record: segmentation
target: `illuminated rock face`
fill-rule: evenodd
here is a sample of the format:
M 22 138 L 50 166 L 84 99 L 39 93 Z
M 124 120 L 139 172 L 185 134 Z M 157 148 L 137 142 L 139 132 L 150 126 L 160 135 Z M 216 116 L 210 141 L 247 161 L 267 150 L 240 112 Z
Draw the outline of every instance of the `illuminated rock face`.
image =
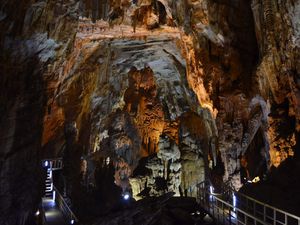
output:
M 155 37 L 149 37 L 145 40 L 134 40 L 126 39 L 113 41 L 103 40 L 97 42 L 82 40 L 81 53 L 74 51 L 79 57 L 69 63 L 75 63 L 72 67 L 85 63 L 85 68 L 89 68 L 90 72 L 85 74 L 89 79 L 83 76 L 82 71 L 83 67 L 73 76 L 75 80 L 68 80 L 62 85 L 60 101 L 66 113 L 73 117 L 79 129 L 77 139 L 81 141 L 86 133 L 79 127 L 85 127 L 82 113 L 78 114 L 73 112 L 85 112 L 90 127 L 89 140 L 85 148 L 90 150 L 84 154 L 92 160 L 109 157 L 116 167 L 115 176 L 116 184 L 122 187 L 123 191 L 130 189 L 128 179 L 138 165 L 139 158 L 150 157 L 145 167 L 151 170 L 147 177 L 147 186 L 140 191 L 150 188 L 149 195 L 156 195 L 171 191 L 179 193 L 179 186 L 184 184 L 181 182 L 180 159 L 180 152 L 189 147 L 196 148 L 196 142 L 208 142 L 207 138 L 212 138 L 216 134 L 210 130 L 210 126 L 203 127 L 202 123 L 214 123 L 209 113 L 199 107 L 195 96 L 188 86 L 185 77 L 185 63 L 176 44 L 180 40 L 164 35 L 159 35 Z M 189 185 L 193 185 L 204 180 L 203 172 L 204 166 L 200 161 L 201 167 L 186 166 L 185 174 L 194 171 L 193 177 L 185 178 L 188 182 L 182 186 L 183 191 L 189 189 Z M 200 151 L 194 151 L 196 158 L 191 160 L 201 160 L 208 152 L 209 144 L 205 143 L 205 153 L 200 156 Z M 194 129 L 202 129 L 202 133 L 210 133 L 201 139 L 202 135 L 189 137 L 189 133 L 195 133 Z M 193 126 L 189 127 L 186 113 L 194 113 L 195 120 Z M 184 140 L 179 133 L 183 126 L 185 130 L 185 138 L 190 138 L 191 142 L 186 142 L 183 148 Z M 81 89 L 85 87 L 83 91 L 78 93 L 73 87 L 77 78 L 79 85 L 82 81 L 84 85 L 76 89 Z M 87 61 L 85 55 L 94 52 Z M 76 98 L 79 94 L 82 99 L 80 103 Z M 200 173 L 195 172 L 200 168 Z M 133 186 L 133 190 L 139 189 Z M 132 184 L 137 182 L 131 180 Z
M 188 55 L 199 65 L 191 67 L 198 70 L 191 71 L 189 80 L 200 100 L 202 96 L 202 102 L 212 105 L 215 110 L 219 137 L 218 142 L 219 147 L 225 167 L 224 181 L 230 181 L 236 189 L 241 185 L 239 173 L 240 168 L 240 159 L 246 156 L 251 176 L 255 174 L 251 161 L 256 157 L 264 159 L 267 167 L 273 165 L 278 166 L 282 160 L 292 155 L 296 147 L 298 116 L 299 99 L 297 82 L 299 71 L 299 64 L 291 58 L 299 58 L 299 35 L 298 31 L 299 21 L 294 17 L 299 14 L 298 4 L 293 5 L 291 1 L 278 4 L 273 1 L 231 2 L 221 6 L 216 2 L 200 1 L 189 7 L 194 8 L 196 4 L 201 10 L 192 10 L 191 20 L 198 33 L 194 38 L 196 52 Z M 259 104 L 263 114 L 270 112 L 267 119 L 266 115 L 261 117 L 251 104 L 257 95 L 262 97 Z M 265 150 L 257 150 L 255 157 L 248 157 L 254 150 L 254 143 L 260 144 L 256 147 Z M 262 105 L 267 105 L 268 110 Z M 239 10 L 235 11 L 236 6 Z
M 260 53 L 262 54 L 261 61 L 255 75 L 255 82 L 259 93 L 265 98 L 271 93 L 273 98 L 270 119 L 270 127 L 268 132 L 270 140 L 270 151 L 272 163 L 276 167 L 289 156 L 293 156 L 293 151 L 296 145 L 296 136 L 299 131 L 299 76 L 299 54 L 299 22 L 296 18 L 299 14 L 299 3 L 295 4 L 289 1 L 277 5 L 271 1 L 266 1 L 267 4 L 262 4 L 258 1 L 254 1 L 252 5 L 253 11 L 255 16 L 256 34 L 259 40 Z
M 0 122 L 1 176 L 0 202 L 6 202 L 1 207 L 0 224 L 24 224 L 36 209 L 41 193 L 32 191 L 43 189 L 35 177 L 43 177 L 38 171 L 40 158 L 64 155 L 68 195 L 72 196 L 76 206 L 80 205 L 79 188 L 84 184 L 105 192 L 110 184 L 103 182 L 109 175 L 124 192 L 131 188 L 136 199 L 148 195 L 159 195 L 169 191 L 184 195 L 195 195 L 194 186 L 208 177 L 216 178 L 216 182 L 228 182 L 238 189 L 242 186 L 243 178 L 250 179 L 265 172 L 271 165 L 278 166 L 288 157 L 295 155 L 299 137 L 300 104 L 299 53 L 299 3 L 294 1 L 229 1 L 225 4 L 221 1 L 165 0 L 149 1 L 108 0 L 60 1 L 49 1 L 27 2 L 6 1 L 0 12 L 0 48 L 1 69 Z M 13 209 L 13 202 L 22 202 L 24 210 Z M 222 173 L 215 175 L 215 168 L 223 167 Z M 23 187 L 15 194 L 21 182 Z

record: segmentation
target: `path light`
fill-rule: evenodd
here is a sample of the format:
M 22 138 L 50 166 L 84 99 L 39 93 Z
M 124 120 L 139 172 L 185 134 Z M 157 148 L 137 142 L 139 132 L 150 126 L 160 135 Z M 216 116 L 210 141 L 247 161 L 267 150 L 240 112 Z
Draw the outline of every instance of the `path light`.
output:
M 232 194 L 233 200 L 233 210 L 235 211 L 236 206 L 236 202 L 237 200 L 235 194 L 234 193 Z
M 48 167 L 49 163 L 47 160 L 45 161 L 44 162 L 44 167 Z
M 73 218 L 70 222 L 70 224 L 74 224 L 75 222 Z
M 40 212 L 38 209 L 35 214 L 35 216 L 37 216 L 41 213 Z
M 210 186 L 209 188 L 210 192 L 209 199 L 211 202 L 213 199 L 213 193 L 214 189 L 213 186 Z
M 210 194 L 213 194 L 214 188 L 213 190 L 213 186 L 210 186 Z
M 128 200 L 130 197 L 128 193 L 127 193 L 123 195 L 123 199 L 126 200 Z
M 260 181 L 260 177 L 259 176 L 255 177 L 252 181 L 252 183 L 256 183 Z
M 106 165 L 109 165 L 110 163 L 110 157 L 107 157 L 106 160 Z
M 53 191 L 53 194 L 52 201 L 55 202 L 56 195 L 56 191 Z

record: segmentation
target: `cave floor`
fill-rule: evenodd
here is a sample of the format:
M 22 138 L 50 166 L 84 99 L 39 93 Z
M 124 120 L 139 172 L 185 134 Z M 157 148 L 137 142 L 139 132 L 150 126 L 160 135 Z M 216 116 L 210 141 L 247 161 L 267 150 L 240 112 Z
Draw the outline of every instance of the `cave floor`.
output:
M 56 204 L 50 199 L 43 198 L 42 204 L 45 214 L 46 225 L 66 225 L 68 224 L 64 218 L 63 215 Z

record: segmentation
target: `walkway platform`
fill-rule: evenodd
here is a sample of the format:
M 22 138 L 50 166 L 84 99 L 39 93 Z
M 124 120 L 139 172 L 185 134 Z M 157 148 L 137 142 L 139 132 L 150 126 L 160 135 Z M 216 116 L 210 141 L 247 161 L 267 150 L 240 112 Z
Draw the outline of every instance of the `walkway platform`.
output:
M 59 208 L 53 200 L 48 198 L 43 198 L 42 201 L 42 205 L 45 215 L 45 221 L 47 225 L 65 225 L 70 224 L 65 219 L 62 213 Z

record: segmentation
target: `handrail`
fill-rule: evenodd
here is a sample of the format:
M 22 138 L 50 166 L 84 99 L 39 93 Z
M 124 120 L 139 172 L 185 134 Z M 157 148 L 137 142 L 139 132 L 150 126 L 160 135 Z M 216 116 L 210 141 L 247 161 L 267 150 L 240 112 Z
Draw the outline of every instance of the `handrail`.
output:
M 285 214 L 298 220 L 300 220 L 300 217 L 292 214 L 288 212 L 281 209 L 275 207 L 268 204 L 255 199 L 253 197 L 247 196 L 247 195 L 243 193 L 237 192 L 234 191 L 235 194 L 238 195 L 245 197 L 245 198 L 262 205 L 277 211 L 281 213 Z
M 43 161 L 50 161 L 63 160 L 63 158 L 61 157 L 57 158 L 47 158 L 40 160 Z
M 262 224 L 265 224 L 265 222 L 255 217 L 241 209 L 240 209 L 225 201 L 221 199 L 215 195 L 213 195 L 213 198 L 217 199 L 219 201 L 225 205 L 226 205 L 230 208 L 234 209 L 236 211 L 241 213 Z
M 74 222 L 78 222 L 79 221 L 78 219 L 72 211 L 66 202 L 63 197 L 55 186 L 53 184 L 53 188 L 56 193 L 55 196 L 55 201 L 58 205 L 59 208 L 62 212 L 65 217 L 71 221 L 72 220 L 74 220 Z
M 224 190 L 222 186 L 222 194 L 228 194 L 233 197 L 233 194 L 240 205 L 244 203 L 242 199 L 246 200 L 247 206 L 244 212 L 238 205 L 229 203 L 224 200 L 219 198 L 214 194 L 209 192 L 209 184 L 206 180 L 197 185 L 198 190 L 197 197 L 200 201 L 207 196 L 205 195 L 215 198 L 223 204 L 234 208 L 235 210 L 240 211 L 245 215 L 255 220 L 259 223 L 266 224 L 271 220 L 275 224 L 287 224 L 290 219 L 297 221 L 297 225 L 300 225 L 300 217 L 295 215 L 262 202 L 250 197 L 245 194 L 234 191 L 231 187 L 226 187 Z M 278 216 L 277 212 L 282 214 L 285 218 L 281 220 L 276 216 Z M 257 211 L 257 206 L 263 207 L 263 212 Z M 256 214 L 262 216 L 263 220 L 256 218 Z M 254 208 L 249 208 L 249 202 L 252 202 Z M 253 211 L 254 216 L 250 214 L 247 210 Z M 271 213 L 271 217 L 267 212 L 268 209 Z M 214 202 L 209 202 L 210 204 Z M 201 190 L 202 192 L 198 191 Z M 203 195 L 204 192 L 204 197 Z
M 62 169 L 63 165 L 63 158 L 54 158 L 50 159 L 43 159 L 42 162 L 44 162 L 48 161 L 50 164 L 51 169 L 53 170 L 57 170 Z
M 226 186 L 227 187 L 223 186 L 228 190 L 225 191 L 230 191 L 236 195 L 237 196 L 241 196 L 252 201 L 264 206 L 268 207 L 275 210 L 279 212 L 287 215 L 296 219 L 300 220 L 300 217 L 292 214 L 291 213 L 275 207 L 268 204 L 260 201 L 243 193 L 239 192 L 238 192 L 234 190 L 230 187 Z M 204 181 L 200 183 L 196 186 L 203 184 L 201 183 L 208 183 Z
M 229 190 L 237 196 L 241 196 L 245 198 L 261 205 L 277 211 L 281 213 L 285 214 L 295 219 L 300 220 L 300 217 L 292 214 L 291 213 L 278 208 L 270 205 L 261 201 L 258 200 L 245 194 L 240 192 L 236 192 L 236 191 L 229 187 L 227 187 Z

